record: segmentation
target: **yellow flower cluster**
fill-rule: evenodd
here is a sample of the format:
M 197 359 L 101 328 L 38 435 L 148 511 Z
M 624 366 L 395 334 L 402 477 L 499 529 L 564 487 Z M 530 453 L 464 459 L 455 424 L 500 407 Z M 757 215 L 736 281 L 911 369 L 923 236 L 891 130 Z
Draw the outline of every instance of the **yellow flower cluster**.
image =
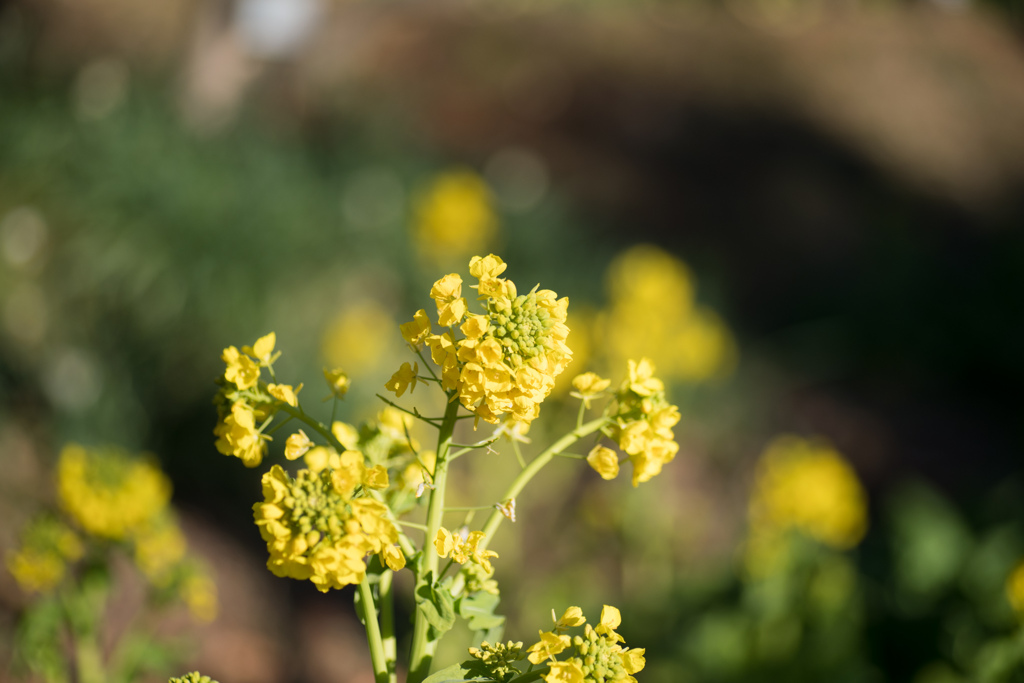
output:
M 453 257 L 460 258 L 482 251 L 493 239 L 497 230 L 497 219 L 493 206 L 490 192 L 485 182 L 475 173 L 467 169 L 445 172 L 436 177 L 417 203 L 413 228 L 415 242 L 420 252 L 435 262 L 445 262 Z
M 609 306 L 597 322 L 595 331 L 607 353 L 610 368 L 620 366 L 625 360 L 645 355 L 655 359 L 666 381 L 703 382 L 728 371 L 735 362 L 736 346 L 730 331 L 713 310 L 695 304 L 693 279 L 685 263 L 653 245 L 639 245 L 621 253 L 610 266 L 607 275 Z
M 617 608 L 605 605 L 602 610 L 600 622 L 597 627 L 590 627 L 579 607 L 570 607 L 556 623 L 552 631 L 538 633 L 541 639 L 528 649 L 528 659 L 534 666 L 549 661 L 549 672 L 543 676 L 546 683 L 610 683 L 614 682 L 637 683 L 633 675 L 645 667 L 644 648 L 625 649 L 622 645 L 624 638 L 615 631 L 621 623 L 621 615 Z M 575 655 L 565 660 L 557 660 L 556 655 L 566 651 L 571 645 Z M 584 634 L 570 638 L 566 631 L 581 626 L 585 627 Z
M 68 444 L 61 452 L 57 468 L 58 495 L 62 506 L 80 528 L 91 535 L 114 540 L 123 540 L 146 528 L 168 505 L 171 492 L 170 482 L 157 466 L 149 460 L 135 459 L 122 452 L 111 449 L 88 451 L 80 445 Z
M 483 531 L 471 531 L 464 539 L 461 534 L 453 533 L 444 527 L 440 527 L 434 540 L 434 544 L 438 554 L 442 558 L 451 557 L 455 562 L 462 564 L 471 561 L 481 566 L 488 575 L 493 574 L 493 567 L 489 559 L 499 557 L 496 552 L 479 548 L 479 544 L 486 537 Z
M 615 395 L 614 414 L 615 422 L 609 434 L 628 456 L 633 467 L 632 484 L 637 486 L 659 474 L 663 466 L 674 458 L 679 448 L 672 429 L 680 419 L 678 408 L 668 402 L 662 381 L 654 376 L 654 365 L 648 358 L 638 361 L 628 360 L 628 375 Z M 588 462 L 604 479 L 613 479 L 618 473 L 618 457 L 608 448 L 597 446 L 588 454 Z
M 295 388 L 289 385 L 271 383 L 261 387 L 260 380 L 262 368 L 272 366 L 281 353 L 275 353 L 276 335 L 272 332 L 257 340 L 253 346 L 244 346 L 241 352 L 234 346 L 227 347 L 221 355 L 226 367 L 223 379 L 224 385 L 217 397 L 219 420 L 213 432 L 217 436 L 216 447 L 221 454 L 239 457 L 246 467 L 258 467 L 265 455 L 270 437 L 264 434 L 262 422 L 272 415 L 278 402 L 294 407 L 298 406 L 297 395 L 302 386 Z M 345 375 L 339 371 L 334 378 L 338 383 Z M 325 374 L 329 381 L 332 376 Z
M 267 566 L 277 576 L 311 580 L 321 592 L 361 582 L 366 572 L 365 556 L 378 553 L 381 561 L 395 571 L 405 566 L 404 554 L 396 545 L 399 536 L 397 528 L 389 518 L 387 505 L 370 497 L 356 494 L 371 488 L 387 488 L 387 473 L 382 467 L 366 468 L 363 453 L 351 449 L 339 455 L 322 446 L 308 452 L 305 457 L 308 469 L 300 470 L 294 478 L 276 464 L 262 477 L 264 502 L 253 505 L 254 517 L 270 554 Z
M 533 289 L 527 294 L 519 294 L 514 283 L 500 276 L 507 266 L 498 256 L 472 257 L 469 266 L 471 275 L 479 280 L 475 288 L 485 308 L 484 314 L 470 314 L 462 290 L 462 278 L 457 274 L 446 275 L 434 284 L 430 296 L 436 303 L 439 324 L 450 329 L 442 334 L 431 334 L 431 322 L 425 310 L 417 311 L 413 321 L 401 326 L 403 337 L 416 348 L 425 343 L 430 350 L 432 361 L 441 368 L 441 384 L 444 390 L 457 397 L 464 407 L 486 421 L 496 425 L 505 414 L 516 422 L 528 424 L 539 415 L 540 404 L 550 393 L 557 377 L 571 361 L 572 353 L 566 343 L 569 330 L 565 324 L 568 298 L 558 298 L 554 291 Z M 397 394 L 414 385 L 415 372 L 403 366 L 385 386 Z
M 84 551 L 81 541 L 73 531 L 61 522 L 50 517 L 40 517 L 35 520 L 23 531 L 20 547 L 6 555 L 6 565 L 13 576 L 24 591 L 45 593 L 57 586 L 66 574 L 68 563 L 80 558 Z
M 186 674 L 180 677 L 173 677 L 169 679 L 168 683 L 218 683 L 209 677 L 201 674 L 197 671 Z
M 822 544 L 840 550 L 852 549 L 863 537 L 867 528 L 866 495 L 853 469 L 830 444 L 820 441 L 811 441 L 791 434 L 776 438 L 768 445 L 758 465 L 754 487 L 749 506 L 750 538 L 747 550 L 747 566 L 755 575 L 769 570 L 785 551 L 784 534 L 790 529 L 799 531 Z
M 1020 561 L 1015 567 L 1008 576 L 1005 587 L 1007 598 L 1016 613 L 1020 617 L 1024 618 L 1024 561 Z

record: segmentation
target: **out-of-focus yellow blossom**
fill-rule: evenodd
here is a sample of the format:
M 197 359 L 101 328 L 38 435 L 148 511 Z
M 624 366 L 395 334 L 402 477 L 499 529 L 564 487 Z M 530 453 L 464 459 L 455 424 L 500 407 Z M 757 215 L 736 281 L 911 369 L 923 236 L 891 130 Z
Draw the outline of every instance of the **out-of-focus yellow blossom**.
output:
M 227 365 L 224 376 L 227 381 L 236 385 L 238 389 L 243 390 L 256 386 L 260 375 L 260 366 L 247 356 L 239 352 L 236 347 L 231 346 L 223 350 L 222 359 Z
M 572 385 L 576 391 L 571 392 L 571 396 L 581 399 L 585 407 L 589 409 L 591 400 L 601 395 L 610 384 L 612 380 L 600 378 L 595 372 L 586 372 L 575 377 L 572 381 Z
M 424 340 L 431 332 L 431 322 L 427 314 L 425 309 L 421 309 L 414 314 L 414 319 L 407 323 L 400 325 L 400 330 L 404 339 L 415 348 L 420 348 Z
M 322 338 L 322 353 L 328 364 L 347 368 L 356 375 L 368 375 L 377 371 L 385 360 L 389 358 L 393 350 L 389 342 L 395 326 L 395 321 L 379 303 L 365 302 L 351 306 L 335 318 L 328 326 Z
M 389 478 L 386 468 L 379 464 L 367 470 L 364 480 L 364 485 L 372 489 L 376 489 L 380 490 L 388 488 L 389 484 Z
M 420 252 L 435 262 L 446 262 L 481 251 L 493 241 L 497 231 L 497 218 L 494 210 L 490 192 L 485 182 L 475 173 L 469 170 L 457 170 L 439 174 L 417 203 L 413 225 L 414 240 Z
M 165 513 L 135 534 L 134 555 L 136 565 L 151 583 L 160 586 L 165 585 L 172 580 L 172 571 L 185 557 L 187 550 L 187 543 L 183 533 L 171 515 Z
M 418 379 L 417 375 L 418 371 L 418 363 L 414 363 L 411 367 L 408 362 L 404 362 L 398 371 L 396 371 L 385 385 L 385 388 L 396 394 L 396 397 L 401 397 L 408 388 L 411 394 L 414 390 Z
M 230 412 L 214 429 L 214 433 L 218 438 L 215 445 L 219 452 L 225 455 L 232 455 L 241 459 L 246 467 L 253 468 L 260 464 L 267 450 L 267 442 L 271 438 L 260 432 L 256 425 L 256 415 L 254 409 L 243 401 L 237 401 L 232 404 Z
M 580 608 L 570 608 L 556 624 L 555 632 L 540 632 L 540 641 L 529 648 L 529 661 L 536 666 L 548 660 L 550 668 L 544 679 L 546 683 L 560 683 L 589 681 L 635 683 L 633 675 L 645 667 L 644 649 L 636 648 L 626 650 L 621 643 L 625 640 L 616 631 L 621 621 L 619 610 L 606 604 L 602 611 L 600 624 L 595 628 L 586 623 Z M 585 624 L 584 634 L 571 637 L 560 632 Z M 571 645 L 575 655 L 563 660 L 557 660 L 556 656 L 568 649 Z
M 459 534 L 453 533 L 444 527 L 440 527 L 434 540 L 434 544 L 439 556 L 443 558 L 450 556 L 456 563 L 463 564 L 471 560 L 477 564 L 481 565 L 488 574 L 494 572 L 489 558 L 497 558 L 498 554 L 493 551 L 478 548 L 480 543 L 486 536 L 482 531 L 471 531 L 465 539 Z
M 267 565 L 274 575 L 312 581 L 322 592 L 362 581 L 366 571 L 365 556 L 376 553 L 393 570 L 401 569 L 406 561 L 400 550 L 394 547 L 398 540 L 398 530 L 388 517 L 387 507 L 375 499 L 352 496 L 366 474 L 362 454 L 357 451 L 347 451 L 339 455 L 321 447 L 307 452 L 307 462 L 314 459 L 313 455 L 327 450 L 324 466 L 317 471 L 303 469 L 293 478 L 277 464 L 263 476 L 264 502 L 254 505 L 254 517 L 270 553 Z
M 1020 561 L 1009 575 L 1006 582 L 1006 595 L 1011 605 L 1019 616 L 1024 618 L 1024 561 Z
M 354 450 L 358 449 L 359 437 L 358 429 L 353 425 L 335 420 L 331 427 L 331 431 L 334 437 L 347 449 Z
M 298 407 L 297 393 L 303 388 L 301 383 L 296 389 L 289 385 L 281 384 L 268 384 L 267 389 L 268 393 L 275 398 L 293 407 Z
M 665 396 L 663 383 L 653 376 L 654 366 L 650 359 L 644 358 L 637 362 L 630 359 L 628 365 L 629 372 L 615 396 L 614 414 L 615 422 L 611 435 L 628 456 L 633 467 L 632 483 L 635 487 L 659 474 L 663 466 L 674 458 L 679 447 L 675 440 L 672 429 L 680 418 L 678 408 L 668 402 Z M 604 476 L 612 471 L 608 457 L 604 453 L 593 456 L 605 468 L 597 470 Z M 594 462 L 589 462 L 593 467 L 597 468 Z
M 406 466 L 401 475 L 401 486 L 406 490 L 422 493 L 422 488 L 431 479 L 436 460 L 436 452 L 432 451 L 421 451 L 416 460 Z
M 219 606 L 218 601 L 216 583 L 207 571 L 197 568 L 191 568 L 180 585 L 180 593 L 192 616 L 201 621 L 211 622 L 216 618 Z
M 749 506 L 751 542 L 748 552 L 761 553 L 763 560 L 784 551 L 777 546 L 785 530 L 795 529 L 828 546 L 841 550 L 849 549 L 859 543 L 867 529 L 866 495 L 853 469 L 830 444 L 789 435 L 776 438 L 768 445 L 758 465 L 755 483 Z M 749 567 L 754 556 L 748 556 Z
M 287 438 L 284 451 L 285 457 L 289 460 L 295 460 L 302 456 L 313 446 L 313 442 L 307 436 L 304 431 L 300 429 L 297 433 L 291 435 Z
M 89 534 L 110 539 L 121 540 L 145 527 L 167 506 L 171 492 L 171 483 L 157 466 L 148 460 L 133 458 L 122 452 L 109 448 L 88 450 L 76 444 L 68 444 L 61 452 L 57 468 L 58 492 L 61 504 L 76 524 Z
M 47 593 L 57 586 L 66 574 L 68 563 L 80 558 L 84 551 L 81 541 L 73 531 L 61 522 L 50 517 L 39 517 L 32 521 L 22 532 L 20 545 L 17 549 L 6 554 L 6 566 L 21 588 L 27 592 Z
M 570 362 L 573 353 L 565 343 L 569 330 L 565 323 L 568 302 L 566 298 L 558 299 L 554 292 L 535 288 L 525 295 L 519 295 L 513 282 L 498 277 L 507 267 L 498 256 L 471 258 L 470 273 L 477 278 L 478 299 L 484 302 L 486 314 L 470 316 L 458 330 L 465 337 L 457 340 L 454 329 L 441 335 L 430 335 L 425 340 L 434 363 L 441 368 L 442 387 L 447 391 L 455 393 L 464 407 L 486 421 L 497 425 L 506 414 L 516 421 L 529 424 L 539 413 L 540 403 L 550 394 L 556 378 Z M 437 280 L 430 293 L 437 304 L 440 324 L 449 327 L 461 321 L 465 315 L 465 300 L 461 297 L 462 279 L 454 273 Z
M 344 398 L 350 388 L 351 384 L 350 377 L 340 368 L 334 368 L 332 369 L 324 368 L 323 373 L 326 381 L 333 395 L 340 399 Z
M 613 480 L 618 476 L 619 470 L 619 456 L 615 451 L 601 445 L 596 445 L 589 453 L 586 458 L 589 465 L 605 480 Z
M 644 355 L 653 358 L 665 379 L 699 383 L 728 372 L 735 363 L 736 345 L 728 328 L 712 310 L 695 305 L 693 277 L 683 262 L 657 247 L 650 245 L 638 245 L 624 252 L 610 265 L 607 275 L 609 306 L 598 324 L 598 335 L 604 340 L 610 366 L 615 367 L 627 359 Z

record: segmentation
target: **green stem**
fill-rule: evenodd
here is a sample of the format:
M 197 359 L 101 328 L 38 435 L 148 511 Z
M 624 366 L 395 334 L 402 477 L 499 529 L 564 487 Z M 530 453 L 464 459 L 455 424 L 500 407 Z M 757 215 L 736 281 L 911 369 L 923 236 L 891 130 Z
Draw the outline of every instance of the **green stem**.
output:
M 433 581 L 439 579 L 438 570 L 440 558 L 433 543 L 443 518 L 445 490 L 448 467 L 448 457 L 460 403 L 456 401 L 449 401 L 443 420 L 439 427 L 438 445 L 433 480 L 434 487 L 431 491 L 427 515 L 427 527 L 423 550 L 424 563 L 421 573 L 417 576 L 416 587 L 417 594 L 422 586 L 426 585 L 428 577 Z M 410 660 L 410 668 L 407 683 L 418 683 L 428 676 L 437 642 L 429 640 L 429 625 L 422 610 L 416 609 Z
M 538 669 L 530 671 L 512 679 L 509 683 L 528 683 L 531 681 L 538 680 L 550 671 L 550 666 L 545 666 Z
M 581 439 L 599 430 L 609 422 L 609 418 L 601 417 L 578 427 L 561 438 L 540 454 L 523 469 L 501 499 L 505 500 L 516 498 L 533 477 L 557 455 Z M 485 535 L 477 547 L 485 550 L 501 522 L 505 518 L 501 511 L 496 509 L 489 517 L 483 529 Z
M 397 657 L 397 647 L 394 626 L 394 607 L 392 587 L 393 579 L 393 572 L 385 569 L 382 573 L 378 585 L 381 618 L 380 623 L 384 654 L 386 659 L 389 677 L 389 683 L 397 683 L 396 661 Z
M 358 591 L 361 599 L 366 631 L 374 673 L 375 683 L 389 683 L 389 669 L 379 624 L 377 620 L 377 613 L 368 577 L 365 577 L 359 585 Z
M 339 453 L 343 453 L 347 449 L 340 443 L 327 426 L 304 413 L 301 407 L 294 407 L 282 401 L 276 401 L 275 403 L 278 409 L 301 421 L 322 436 Z

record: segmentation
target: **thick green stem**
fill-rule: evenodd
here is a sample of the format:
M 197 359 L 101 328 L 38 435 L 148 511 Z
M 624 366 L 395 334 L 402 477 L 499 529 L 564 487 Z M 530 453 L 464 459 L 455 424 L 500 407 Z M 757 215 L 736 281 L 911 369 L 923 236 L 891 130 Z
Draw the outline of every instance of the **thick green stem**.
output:
M 597 431 L 610 422 L 607 417 L 602 417 L 581 425 L 561 438 L 540 454 L 523 469 L 513 482 L 505 494 L 503 500 L 515 499 L 533 477 L 557 455 L 581 439 Z M 478 546 L 482 550 L 487 547 L 499 525 L 505 517 L 500 510 L 495 510 L 489 517 L 483 529 L 485 535 Z
M 436 551 L 433 542 L 441 525 L 444 512 L 444 501 L 450 448 L 458 411 L 460 405 L 458 401 L 450 401 L 439 429 L 438 445 L 436 453 L 436 460 L 427 516 L 427 528 L 422 552 L 424 559 L 422 571 L 417 577 L 416 586 L 417 594 L 421 587 L 427 584 L 428 576 L 431 581 L 438 580 L 439 556 Z M 429 639 L 429 625 L 422 610 L 416 609 L 413 637 L 410 659 L 410 670 L 407 683 L 418 683 L 428 676 L 437 642 Z
M 394 627 L 394 609 L 392 585 L 393 581 L 393 572 L 387 569 L 382 572 L 378 585 L 378 591 L 380 602 L 380 623 L 383 648 L 387 664 L 389 679 L 389 683 L 397 683 L 397 675 L 396 669 L 397 649 Z
M 374 671 L 375 683 L 389 683 L 389 668 L 379 625 L 377 619 L 377 611 L 375 606 L 369 579 L 365 576 L 358 589 L 361 600 L 366 632 L 370 651 L 372 665 Z

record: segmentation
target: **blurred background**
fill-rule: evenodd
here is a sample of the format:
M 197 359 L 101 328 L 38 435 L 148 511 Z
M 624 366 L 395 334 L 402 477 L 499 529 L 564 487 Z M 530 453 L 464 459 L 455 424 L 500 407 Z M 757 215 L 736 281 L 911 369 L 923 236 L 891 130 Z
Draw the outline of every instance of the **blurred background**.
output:
M 53 467 L 64 443 L 107 444 L 155 454 L 174 486 L 173 500 L 190 546 L 213 569 L 221 609 L 211 624 L 172 627 L 183 642 L 180 668 L 154 674 L 152 681 L 196 667 L 225 683 L 372 681 L 350 590 L 319 595 L 310 584 L 271 577 L 250 507 L 259 498 L 259 476 L 214 449 L 214 379 L 224 371 L 219 352 L 274 330 L 283 356 L 277 367 L 317 405 L 323 366 L 342 366 L 354 380 L 340 419 L 371 420 L 382 406 L 373 397 L 406 356 L 396 327 L 428 302 L 429 284 L 477 254 L 498 253 L 521 290 L 537 283 L 569 296 L 574 362 L 530 435 L 539 447 L 576 418 L 567 380 L 589 369 L 621 382 L 627 358 L 650 355 L 682 411 L 679 454 L 659 477 L 634 489 L 624 477 L 610 483 L 572 461 L 558 462 L 519 500 L 520 522 L 502 528 L 497 547 L 507 637 L 529 641 L 550 610 L 578 604 L 595 617 L 604 603 L 620 606 L 627 643 L 648 649 L 642 682 L 1024 680 L 1024 649 L 1006 581 L 1024 553 L 1024 353 L 1024 6 L 1017 0 L 700 0 L 659 2 L 315 0 L 3 0 L 0 11 L 0 547 L 11 549 L 30 515 L 54 502 Z M 36 680 L 13 643 L 31 596 L 0 571 L 0 655 L 6 680 Z M 762 504 L 776 489 L 807 505 L 770 533 L 774 551 L 758 555 Z M 469 505 L 513 456 L 469 457 L 456 475 Z M 837 469 L 770 468 L 761 454 L 778 443 L 828 454 Z M 799 520 L 833 513 L 861 519 L 861 528 L 838 540 Z M 461 658 L 466 643 L 453 636 L 448 657 Z

